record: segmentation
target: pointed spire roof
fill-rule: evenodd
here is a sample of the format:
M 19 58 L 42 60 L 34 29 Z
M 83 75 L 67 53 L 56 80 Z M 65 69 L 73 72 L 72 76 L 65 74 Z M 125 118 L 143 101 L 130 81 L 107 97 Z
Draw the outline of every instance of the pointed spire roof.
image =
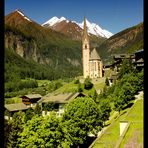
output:
M 84 17 L 84 21 L 83 32 L 83 38 L 86 39 L 84 38 L 88 39 L 87 28 L 86 21 L 86 17 Z
M 96 49 L 95 47 L 91 53 L 90 58 L 90 60 L 101 60 L 100 56 L 99 55 L 96 50 Z

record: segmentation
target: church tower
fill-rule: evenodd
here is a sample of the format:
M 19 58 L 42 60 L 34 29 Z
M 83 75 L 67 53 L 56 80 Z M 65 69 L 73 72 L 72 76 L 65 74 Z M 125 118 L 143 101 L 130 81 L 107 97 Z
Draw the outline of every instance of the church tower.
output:
M 90 73 L 89 69 L 90 71 L 89 59 L 90 61 L 90 49 L 89 40 L 87 32 L 86 19 L 84 16 L 84 29 L 83 27 L 84 31 L 83 29 L 82 45 L 82 52 L 83 66 L 83 76 L 84 78 L 89 77 Z

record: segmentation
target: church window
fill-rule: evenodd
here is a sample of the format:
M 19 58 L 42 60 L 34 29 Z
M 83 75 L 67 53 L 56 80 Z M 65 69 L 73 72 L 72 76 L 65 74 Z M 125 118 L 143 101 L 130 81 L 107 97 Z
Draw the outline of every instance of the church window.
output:
M 85 49 L 87 49 L 87 45 L 85 45 Z
M 96 72 L 96 62 L 94 62 L 94 69 Z

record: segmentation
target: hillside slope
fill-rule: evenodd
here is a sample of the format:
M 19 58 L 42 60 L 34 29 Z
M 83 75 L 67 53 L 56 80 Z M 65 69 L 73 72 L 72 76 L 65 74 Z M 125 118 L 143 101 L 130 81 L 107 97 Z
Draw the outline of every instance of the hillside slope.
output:
M 79 34 L 79 39 L 77 40 L 73 39 L 68 35 L 56 31 L 48 27 L 44 27 L 35 22 L 23 14 L 20 10 L 16 10 L 5 17 L 5 46 L 7 53 L 5 59 L 12 59 L 10 60 L 5 60 L 5 64 L 7 65 L 7 73 L 10 77 L 9 73 L 17 73 L 9 66 L 13 66 L 12 63 L 13 58 L 11 58 L 19 55 L 20 59 L 16 58 L 14 66 L 17 70 L 23 71 L 23 68 L 26 67 L 27 71 L 24 77 L 33 77 L 43 79 L 41 78 L 48 79 L 54 79 L 68 77 L 74 77 L 82 74 L 82 51 L 81 47 L 82 45 L 80 37 L 82 36 L 82 32 L 79 30 L 75 35 Z M 100 38 L 91 35 L 90 42 L 91 51 L 93 47 L 97 47 L 97 50 L 104 63 L 105 64 L 111 61 L 113 54 L 122 53 L 131 53 L 142 48 L 143 48 L 143 23 L 140 24 L 122 31 L 114 35 L 108 39 Z M 68 29 L 76 27 L 72 22 L 65 26 Z M 25 63 L 28 62 L 33 68 L 29 70 L 23 63 Z M 37 64 L 39 68 L 42 72 L 37 72 Z M 48 77 L 48 73 L 52 74 L 54 76 Z M 31 72 L 28 71 L 35 71 L 28 75 L 26 74 Z M 22 61 L 22 64 L 18 65 L 19 61 Z M 20 73 L 17 77 L 22 77 Z M 45 68 L 40 68 L 43 66 Z
M 143 27 L 144 29 L 143 23 L 141 23 L 139 24 L 134 26 L 126 29 L 114 35 L 102 43 L 97 49 L 97 50 L 102 58 L 103 58 L 104 63 L 108 63 L 112 60 L 112 56 L 115 54 L 132 53 L 140 49 L 143 49 Z
M 35 22 L 31 20 L 23 14 L 20 10 L 16 10 L 5 17 L 5 48 L 8 50 L 7 53 L 13 51 L 15 52 L 13 54 L 18 54 L 19 56 L 27 61 L 31 60 L 38 63 L 35 64 L 45 65 L 48 66 L 48 73 L 52 72 L 53 73 L 53 68 L 55 73 L 54 74 L 56 78 L 61 77 L 72 77 L 80 74 L 82 65 L 81 62 L 81 42 L 79 41 L 74 41 L 62 34 L 52 30 L 49 28 L 45 28 Z M 7 54 L 5 55 L 8 56 L 12 56 L 12 54 Z M 11 63 L 11 61 L 8 62 Z

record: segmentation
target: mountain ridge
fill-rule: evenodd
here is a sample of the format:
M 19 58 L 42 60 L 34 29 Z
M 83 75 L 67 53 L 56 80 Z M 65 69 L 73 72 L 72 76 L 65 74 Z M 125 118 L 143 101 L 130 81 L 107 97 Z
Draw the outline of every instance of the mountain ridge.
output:
M 97 47 L 97 51 L 104 57 L 104 62 L 107 63 L 110 61 L 114 54 L 131 53 L 133 53 L 138 50 L 143 49 L 143 41 L 144 43 L 143 36 L 143 30 L 144 26 L 142 21 L 141 23 L 138 24 L 129 28 L 123 30 L 119 32 L 103 42 L 100 46 Z
M 17 54 L 19 56 L 27 61 L 34 60 L 29 64 L 32 65 L 32 71 L 28 70 L 24 72 L 27 76 L 38 78 L 40 79 L 43 78 L 54 79 L 66 77 L 74 77 L 82 74 L 82 41 L 81 43 L 82 35 L 82 29 L 79 27 L 81 31 L 76 32 L 75 38 L 79 35 L 79 39 L 71 39 L 73 38 L 63 34 L 50 28 L 43 27 L 28 17 L 24 15 L 24 13 L 21 14 L 17 12 L 13 12 L 5 16 L 5 47 L 8 53 L 13 51 L 13 55 Z M 112 57 L 113 53 L 125 53 L 132 52 L 138 50 L 143 47 L 143 25 L 135 25 L 135 26 L 122 31 L 114 35 L 108 39 L 102 38 L 97 37 L 92 35 L 90 37 L 90 45 L 91 49 L 95 47 L 104 63 L 105 64 L 109 62 Z M 10 60 L 6 61 L 7 68 L 12 67 L 18 67 L 15 69 L 20 69 L 19 64 L 18 66 L 19 61 L 15 60 L 16 66 L 12 65 L 11 61 L 13 59 L 10 57 L 6 57 Z M 68 24 L 70 29 L 74 29 L 72 28 L 76 27 L 71 20 Z M 64 30 L 65 22 L 64 18 L 61 18 L 64 20 L 60 21 L 64 24 L 60 27 Z M 37 63 L 40 67 L 44 67 L 43 69 L 41 68 L 41 72 L 38 72 L 37 67 Z M 14 72 L 7 71 L 7 75 Z M 49 78 L 47 73 L 52 73 Z M 7 54 L 7 56 L 12 56 L 12 54 Z M 25 19 L 24 16 L 28 18 L 29 19 Z M 19 70 L 20 72 L 25 70 Z M 42 65 L 46 65 L 45 67 Z
M 66 24 L 71 23 L 72 23 L 76 26 L 77 24 L 77 28 L 79 27 L 82 29 L 78 29 L 82 31 L 83 29 L 84 21 L 81 22 L 83 23 L 78 23 L 75 21 L 67 20 L 65 17 L 61 17 L 59 18 L 55 16 L 53 17 L 44 23 L 43 22 L 42 26 L 49 27 L 55 30 L 59 31 L 58 27 L 55 27 L 58 25 L 59 27 L 64 20 Z M 98 25 L 94 23 L 89 22 L 87 19 L 86 19 L 88 31 L 89 34 L 92 34 L 98 37 L 102 37 L 107 38 L 111 37 L 113 34 L 110 32 L 104 29 L 103 29 Z M 61 29 L 60 31 L 62 31 Z

